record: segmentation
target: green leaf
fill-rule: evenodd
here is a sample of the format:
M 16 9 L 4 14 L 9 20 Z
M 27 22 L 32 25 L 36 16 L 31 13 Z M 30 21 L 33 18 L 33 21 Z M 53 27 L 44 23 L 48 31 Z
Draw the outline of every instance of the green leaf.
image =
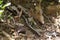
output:
M 2 9 L 6 9 L 4 8 L 11 5 L 11 4 L 12 3 L 9 3 L 5 4 L 2 8 Z
M 0 4 L 4 3 L 2 2 L 4 1 L 0 1 Z
M 5 10 L 0 10 L 0 20 L 2 16 L 2 15 L 4 11 Z
M 1 9 L 2 5 L 2 3 L 0 6 Z
M 4 11 L 5 10 L 0 10 L 0 14 L 2 14 Z

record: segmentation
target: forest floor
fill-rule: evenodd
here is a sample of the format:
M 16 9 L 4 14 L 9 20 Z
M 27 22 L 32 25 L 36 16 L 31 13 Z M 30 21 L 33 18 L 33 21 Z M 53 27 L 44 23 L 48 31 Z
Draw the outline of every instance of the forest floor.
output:
M 47 16 L 48 18 L 44 20 L 45 22 L 44 24 L 42 24 L 36 20 L 33 17 L 31 17 L 31 15 L 29 14 L 30 12 L 26 10 L 25 8 L 20 5 L 19 6 L 10 6 L 6 8 L 4 12 L 4 17 L 3 20 L 0 20 L 0 40 L 60 40 L 60 15 L 57 16 L 56 18 L 53 17 L 54 20 L 53 19 L 54 23 L 52 23 L 52 21 L 49 19 L 50 17 Z M 38 16 L 38 15 L 37 16 Z M 45 15 L 46 16 L 46 15 Z M 48 19 L 48 20 L 47 20 Z

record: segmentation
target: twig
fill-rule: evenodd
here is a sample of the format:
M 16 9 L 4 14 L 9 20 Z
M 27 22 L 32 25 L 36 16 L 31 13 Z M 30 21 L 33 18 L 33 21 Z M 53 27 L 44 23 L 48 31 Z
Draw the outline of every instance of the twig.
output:
M 16 10 L 16 11 L 19 16 L 20 18 L 22 14 L 22 9 L 19 11 L 17 7 L 14 6 L 10 7 L 14 10 Z
M 24 6 L 18 5 L 17 7 L 22 9 L 22 11 L 26 14 L 28 14 L 28 10 L 23 7 Z
M 11 38 L 9 34 L 4 31 L 1 32 L 10 40 L 16 40 L 13 38 Z
M 27 19 L 26 19 L 24 15 L 22 15 L 22 16 L 26 23 L 29 28 L 35 33 L 39 36 L 41 36 L 41 34 L 37 31 L 29 24 Z
M 50 21 L 48 22 L 52 23 L 50 19 L 48 19 L 50 18 L 45 15 L 47 14 L 42 14 Z
M 22 15 L 22 8 L 21 11 L 19 13 L 19 19 Z
M 7 25 L 12 28 L 14 28 L 14 26 L 8 23 Z

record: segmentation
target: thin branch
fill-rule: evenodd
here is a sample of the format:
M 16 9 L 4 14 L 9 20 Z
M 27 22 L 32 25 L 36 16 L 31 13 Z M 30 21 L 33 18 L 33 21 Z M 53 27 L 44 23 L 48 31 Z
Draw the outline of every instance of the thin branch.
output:
M 24 15 L 22 16 L 26 23 L 29 28 L 35 33 L 39 36 L 41 36 L 41 34 L 37 31 L 29 24 L 27 19 L 26 19 Z
M 4 31 L 1 32 L 10 40 L 16 40 L 12 38 L 11 38 L 9 34 Z
M 19 5 L 17 7 L 22 9 L 22 11 L 26 14 L 28 14 L 29 13 L 27 8 L 26 10 L 23 6 Z

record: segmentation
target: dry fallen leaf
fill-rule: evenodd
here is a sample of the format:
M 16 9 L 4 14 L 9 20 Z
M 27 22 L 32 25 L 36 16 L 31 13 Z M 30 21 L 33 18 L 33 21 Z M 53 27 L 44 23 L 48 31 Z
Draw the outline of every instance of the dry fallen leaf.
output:
M 44 24 L 44 18 L 41 12 L 39 11 L 33 11 L 33 9 L 30 10 L 30 15 L 36 20 L 43 24 Z
M 57 6 L 59 5 L 51 5 L 53 6 L 48 6 L 46 12 L 46 14 L 52 16 L 56 17 L 57 15 L 58 10 Z

